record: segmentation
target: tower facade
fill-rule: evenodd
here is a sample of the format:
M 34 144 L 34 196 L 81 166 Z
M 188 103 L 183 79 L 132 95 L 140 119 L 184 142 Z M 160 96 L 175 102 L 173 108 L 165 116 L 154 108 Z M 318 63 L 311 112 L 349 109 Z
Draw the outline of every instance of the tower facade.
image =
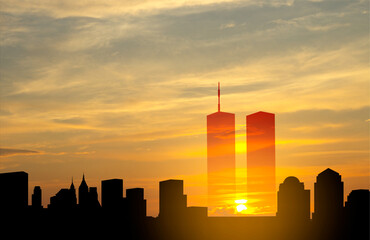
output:
M 276 212 L 275 168 L 275 114 L 260 111 L 256 113 L 246 116 L 247 158 L 247 187 L 248 205 L 258 213 L 258 211 L 265 212 Z
M 208 197 L 208 208 L 211 214 L 215 213 L 218 208 L 224 208 L 229 204 L 234 202 L 235 198 L 235 189 L 236 191 L 235 182 L 235 114 L 225 112 L 221 112 L 220 105 L 220 88 L 218 88 L 218 111 L 207 116 L 207 163 Z

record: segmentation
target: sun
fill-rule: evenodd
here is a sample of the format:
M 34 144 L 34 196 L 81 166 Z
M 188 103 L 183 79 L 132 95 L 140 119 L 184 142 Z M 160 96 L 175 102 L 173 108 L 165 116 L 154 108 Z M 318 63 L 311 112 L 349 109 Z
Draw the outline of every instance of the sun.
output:
M 246 210 L 247 210 L 247 206 L 246 208 L 245 203 L 248 201 L 244 199 L 239 199 L 241 200 L 235 200 L 235 203 L 239 205 L 236 206 L 236 211 L 239 213 L 241 213 Z
M 247 208 L 244 204 L 239 204 L 241 205 L 237 205 L 236 208 L 237 212 L 241 212 L 248 209 Z

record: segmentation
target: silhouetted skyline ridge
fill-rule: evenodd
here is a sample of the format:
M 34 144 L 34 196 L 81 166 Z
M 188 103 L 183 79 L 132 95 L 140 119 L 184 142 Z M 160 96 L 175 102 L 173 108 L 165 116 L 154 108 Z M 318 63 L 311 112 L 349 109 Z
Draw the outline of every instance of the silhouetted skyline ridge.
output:
M 277 197 L 278 210 L 276 216 L 266 217 L 207 217 L 207 207 L 187 206 L 187 197 L 184 193 L 184 181 L 179 179 L 169 179 L 160 182 L 160 212 L 157 218 L 146 216 L 146 201 L 144 197 L 144 188 L 136 188 L 126 189 L 126 198 L 123 197 L 123 179 L 112 179 L 102 180 L 102 199 L 105 203 L 101 207 L 97 197 L 96 187 L 91 187 L 86 191 L 88 185 L 84 175 L 79 188 L 79 202 L 76 201 L 76 191 L 72 182 L 69 189 L 63 188 L 52 198 L 47 208 L 43 208 L 41 204 L 41 186 L 35 186 L 31 205 L 28 205 L 28 174 L 24 171 L 4 173 L 0 173 L 0 211 L 3 217 L 8 220 L 1 230 L 5 231 L 16 228 L 32 228 L 41 225 L 46 226 L 43 232 L 38 233 L 45 238 L 55 231 L 60 231 L 70 224 L 71 220 L 80 222 L 84 227 L 96 226 L 87 233 L 81 229 L 76 229 L 76 235 L 83 236 L 95 236 L 108 237 L 118 233 L 119 229 L 126 229 L 126 239 L 211 239 L 221 240 L 226 238 L 226 233 L 237 240 L 246 239 L 330 239 L 368 239 L 369 234 L 369 215 L 370 191 L 366 189 L 353 190 L 349 195 L 344 205 L 332 207 L 327 200 L 343 203 L 343 195 L 332 195 L 332 192 L 342 193 L 342 183 L 340 174 L 331 169 L 327 169 L 317 175 L 317 181 L 315 185 L 315 210 L 313 219 L 310 219 L 310 190 L 304 189 L 304 183 L 294 176 L 287 177 L 280 185 Z M 82 201 L 84 193 L 88 199 L 97 201 Z

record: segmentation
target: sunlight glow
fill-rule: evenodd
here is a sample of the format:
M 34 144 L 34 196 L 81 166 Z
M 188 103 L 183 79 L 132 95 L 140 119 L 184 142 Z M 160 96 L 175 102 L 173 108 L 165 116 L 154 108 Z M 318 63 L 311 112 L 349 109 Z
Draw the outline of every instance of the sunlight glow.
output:
M 248 209 L 247 208 L 244 204 L 243 204 L 241 204 L 236 207 L 237 211 L 237 212 L 241 212 Z
M 239 204 L 236 206 L 236 210 L 238 213 L 242 213 L 243 211 L 247 210 L 247 207 L 245 205 L 247 202 L 247 200 L 243 199 L 238 199 L 240 200 L 235 200 L 235 203 Z

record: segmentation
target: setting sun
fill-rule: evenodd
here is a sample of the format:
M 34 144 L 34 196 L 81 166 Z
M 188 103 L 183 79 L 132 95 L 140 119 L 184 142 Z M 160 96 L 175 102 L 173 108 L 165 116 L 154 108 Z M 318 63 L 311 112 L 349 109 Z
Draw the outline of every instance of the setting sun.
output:
M 238 213 L 242 213 L 243 211 L 247 210 L 247 206 L 246 208 L 245 203 L 248 201 L 244 199 L 239 199 L 241 200 L 235 200 L 235 203 L 239 204 L 236 206 L 236 210 Z

